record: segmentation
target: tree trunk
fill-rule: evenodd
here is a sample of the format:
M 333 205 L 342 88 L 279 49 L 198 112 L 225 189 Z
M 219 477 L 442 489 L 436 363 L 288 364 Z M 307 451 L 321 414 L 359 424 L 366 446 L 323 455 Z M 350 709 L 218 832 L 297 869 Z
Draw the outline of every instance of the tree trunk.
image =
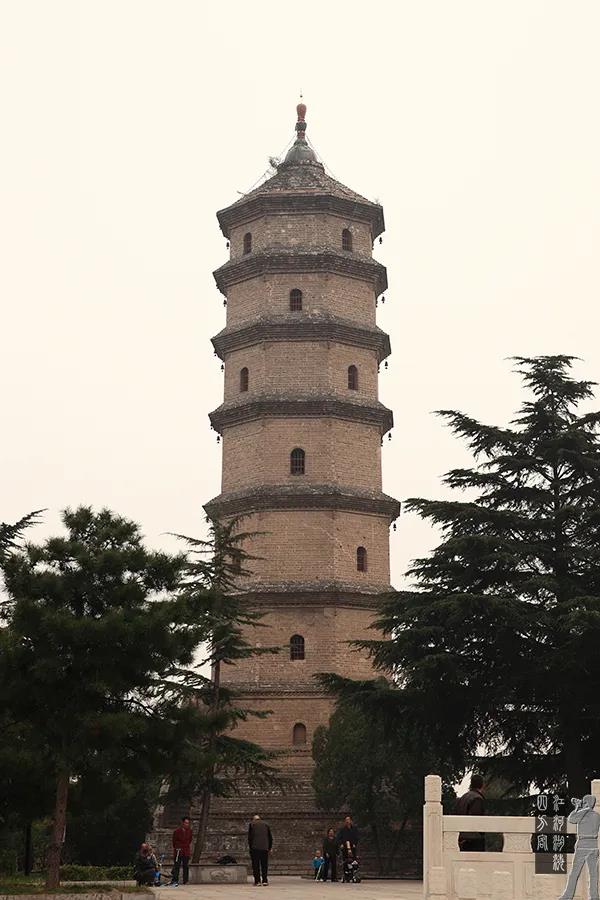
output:
M 29 820 L 25 826 L 24 833 L 24 863 L 23 868 L 25 876 L 31 874 L 33 867 L 33 862 L 32 830 L 32 824 Z
M 193 851 L 191 862 L 195 864 L 199 863 L 205 845 L 211 800 L 211 789 L 208 785 L 202 793 L 201 810 L 197 835 Z M 214 688 L 213 702 L 211 706 L 211 712 L 216 712 L 219 706 L 220 696 L 220 661 L 218 660 L 213 664 L 212 677 Z M 214 750 L 216 735 L 212 732 L 209 741 L 209 753 Z M 214 772 L 214 766 L 208 774 L 208 778 L 212 779 Z
M 69 772 L 60 772 L 57 779 L 56 795 L 51 840 L 48 850 L 47 857 L 46 882 L 45 883 L 46 889 L 53 889 L 58 887 L 60 882 L 60 865 L 62 846 L 65 834 L 67 806 L 69 785 Z
M 207 788 L 202 792 L 201 810 L 197 835 L 192 856 L 191 862 L 195 864 L 199 863 L 206 839 L 207 828 L 210 809 L 211 795 L 211 791 Z

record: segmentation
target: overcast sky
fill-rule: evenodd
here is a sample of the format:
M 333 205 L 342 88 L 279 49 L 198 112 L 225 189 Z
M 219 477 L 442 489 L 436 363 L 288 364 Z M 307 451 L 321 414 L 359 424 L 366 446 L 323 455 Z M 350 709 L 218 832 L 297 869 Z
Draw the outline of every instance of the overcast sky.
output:
M 387 230 L 375 254 L 388 267 L 389 289 L 378 319 L 393 341 L 390 368 L 380 374 L 381 399 L 394 410 L 393 440 L 384 446 L 384 489 L 399 498 L 443 495 L 439 475 L 468 457 L 430 411 L 453 406 L 495 423 L 507 423 L 521 396 L 507 356 L 566 352 L 583 357 L 578 374 L 600 381 L 599 318 L 600 177 L 599 172 L 600 2 L 580 0 L 388 0 L 369 4 L 352 0 L 205 3 L 200 0 L 1 1 L 0 5 L 0 248 L 0 372 L 2 399 L 0 454 L 0 520 L 12 520 L 34 508 L 49 508 L 39 537 L 57 528 L 60 508 L 81 503 L 108 506 L 138 521 L 152 546 L 172 546 L 164 531 L 203 533 L 202 503 L 220 491 L 220 450 L 206 414 L 222 401 L 222 373 L 208 340 L 225 325 L 224 308 L 211 274 L 228 256 L 214 214 L 252 186 L 292 137 L 299 90 L 307 103 L 308 136 L 334 177 L 384 206 Z M 392 578 L 398 583 L 410 559 L 433 548 L 436 538 L 429 525 L 406 515 L 392 535 Z

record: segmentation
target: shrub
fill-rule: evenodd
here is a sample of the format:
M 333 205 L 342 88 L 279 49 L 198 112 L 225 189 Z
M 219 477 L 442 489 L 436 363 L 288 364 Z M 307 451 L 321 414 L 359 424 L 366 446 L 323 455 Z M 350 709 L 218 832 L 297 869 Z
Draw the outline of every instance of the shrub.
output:
M 7 875 L 15 875 L 17 871 L 17 860 L 16 851 L 9 849 L 2 849 L 0 852 L 0 873 Z
M 131 880 L 134 876 L 133 866 L 129 865 L 120 865 L 118 866 L 109 866 L 105 868 L 105 878 L 116 880 Z
M 133 868 L 130 866 L 111 866 L 107 867 L 93 866 L 86 866 L 74 864 L 68 864 L 61 867 L 60 874 L 61 880 L 72 881 L 91 881 L 114 880 L 129 880 L 133 878 Z

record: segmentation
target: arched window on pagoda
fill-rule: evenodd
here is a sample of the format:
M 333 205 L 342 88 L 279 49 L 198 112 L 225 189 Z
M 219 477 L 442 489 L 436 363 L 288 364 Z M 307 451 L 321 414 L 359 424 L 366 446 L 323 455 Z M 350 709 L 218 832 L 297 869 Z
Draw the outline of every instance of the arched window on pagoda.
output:
M 305 642 L 304 637 L 298 634 L 294 634 L 290 639 L 290 659 L 293 661 L 305 659 Z
M 249 388 L 249 371 L 247 367 L 243 367 L 240 371 L 240 392 L 247 392 Z
M 352 251 L 353 247 L 352 234 L 349 229 L 344 229 L 342 232 L 342 249 L 345 251 Z
M 362 572 L 367 572 L 367 552 L 365 547 L 359 546 L 356 553 L 357 567 L 357 571 Z
M 302 291 L 298 289 L 293 289 L 290 293 L 290 311 L 302 311 L 303 303 L 302 305 L 303 296 Z
M 244 235 L 243 242 L 243 251 L 244 255 L 251 253 L 252 249 L 252 236 L 250 232 L 248 232 Z
M 305 475 L 305 451 L 299 447 L 292 450 L 290 457 L 290 475 Z
M 353 390 L 358 390 L 358 368 L 354 365 L 348 366 L 348 389 Z
M 306 745 L 307 741 L 307 733 L 306 726 L 302 723 L 296 723 L 293 728 L 293 734 L 292 738 L 294 746 L 302 746 Z

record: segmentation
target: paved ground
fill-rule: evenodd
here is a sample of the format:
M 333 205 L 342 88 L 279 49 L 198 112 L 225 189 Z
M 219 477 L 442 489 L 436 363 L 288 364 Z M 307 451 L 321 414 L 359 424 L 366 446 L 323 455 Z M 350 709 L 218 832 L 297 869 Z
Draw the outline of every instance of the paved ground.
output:
M 361 900 L 415 900 L 422 896 L 422 883 L 402 881 L 367 881 L 360 884 L 320 883 L 295 877 L 273 876 L 268 887 L 255 888 L 251 881 L 246 885 L 190 885 L 173 888 L 163 887 L 154 891 L 156 897 L 166 900 L 240 900 L 257 895 L 265 900 L 320 900 L 333 896 L 339 900 L 348 900 L 349 894 Z

